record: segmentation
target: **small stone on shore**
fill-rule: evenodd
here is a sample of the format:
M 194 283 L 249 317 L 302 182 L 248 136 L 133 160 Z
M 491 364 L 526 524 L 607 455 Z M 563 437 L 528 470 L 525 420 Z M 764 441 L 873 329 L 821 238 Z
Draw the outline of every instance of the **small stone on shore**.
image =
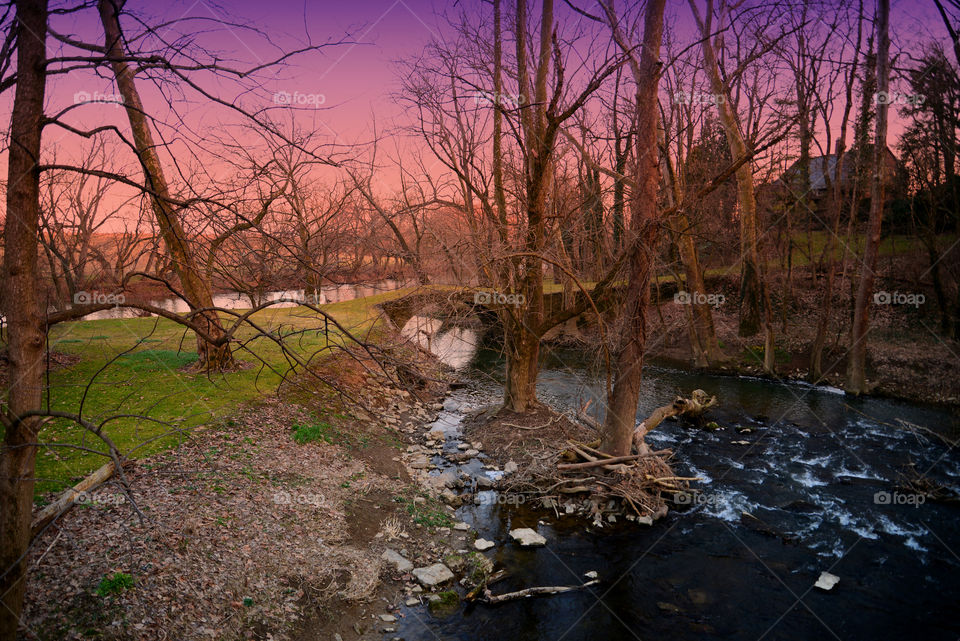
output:
M 491 548 L 495 546 L 495 543 L 491 541 L 482 538 L 478 538 L 474 543 L 475 548 L 480 551 L 484 551 Z

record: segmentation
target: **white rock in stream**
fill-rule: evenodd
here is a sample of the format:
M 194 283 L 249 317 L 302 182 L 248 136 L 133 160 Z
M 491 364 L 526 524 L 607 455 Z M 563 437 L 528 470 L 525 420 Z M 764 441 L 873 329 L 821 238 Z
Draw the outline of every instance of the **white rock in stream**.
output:
M 454 530 L 461 531 L 469 531 L 470 529 L 470 525 L 465 522 L 457 522 L 453 527 Z
M 828 591 L 832 589 L 839 581 L 840 577 L 825 571 L 823 571 L 815 584 L 815 587 Z
M 491 541 L 482 538 L 478 538 L 474 543 L 475 548 L 480 551 L 484 551 L 491 548 L 495 546 L 495 543 Z
M 390 549 L 386 549 L 381 556 L 383 560 L 393 565 L 399 572 L 408 572 L 413 568 L 413 564 L 396 551 Z
M 431 588 L 453 579 L 454 575 L 448 567 L 441 563 L 437 563 L 430 566 L 414 569 L 412 573 L 416 578 L 424 587 Z
M 510 531 L 509 536 L 523 547 L 527 547 L 542 546 L 546 545 L 546 539 L 531 528 L 519 528 Z
M 429 458 L 425 456 L 421 455 L 414 458 L 410 463 L 410 467 L 414 469 L 426 469 L 431 468 L 432 464 Z

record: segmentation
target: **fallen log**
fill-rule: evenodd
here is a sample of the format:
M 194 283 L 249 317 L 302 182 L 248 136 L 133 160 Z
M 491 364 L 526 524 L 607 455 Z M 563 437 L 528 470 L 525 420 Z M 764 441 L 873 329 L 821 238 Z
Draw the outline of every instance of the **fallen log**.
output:
M 35 536 L 50 522 L 70 509 L 84 493 L 94 490 L 112 477 L 116 470 L 115 463 L 111 460 L 86 477 L 74 486 L 63 492 L 57 500 L 41 509 L 33 518 L 31 524 L 31 537 Z
M 636 428 L 633 435 L 633 441 L 634 449 L 641 454 L 648 453 L 649 449 L 644 440 L 645 435 L 654 429 L 668 418 L 680 415 L 690 418 L 698 418 L 709 409 L 717 404 L 716 396 L 708 397 L 707 393 L 700 389 L 692 391 L 690 398 L 677 397 L 670 405 L 660 407 L 656 409 L 643 421 Z
M 508 571 L 501 569 L 488 577 L 464 596 L 464 601 L 474 601 L 482 594 L 489 593 L 488 586 L 492 585 L 508 576 Z
M 485 590 L 483 602 L 489 604 L 495 604 L 533 596 L 539 596 L 559 594 L 582 589 L 599 583 L 599 580 L 595 579 L 578 586 L 554 586 L 534 587 L 500 595 L 492 595 L 489 590 Z
M 606 453 L 596 449 L 590 445 L 578 442 L 568 440 L 568 443 L 579 447 L 588 452 L 597 458 L 612 458 L 612 455 Z
M 592 492 L 593 488 L 589 486 L 579 485 L 580 486 L 566 487 L 562 487 L 557 490 L 558 493 L 567 494 L 574 494 L 588 492 Z
M 663 455 L 669 453 L 669 450 L 660 450 L 662 451 L 651 452 L 644 454 L 638 454 L 614 457 L 598 460 L 588 460 L 588 462 L 567 464 L 558 464 L 557 469 L 561 471 L 577 470 L 598 467 L 636 460 L 647 457 Z

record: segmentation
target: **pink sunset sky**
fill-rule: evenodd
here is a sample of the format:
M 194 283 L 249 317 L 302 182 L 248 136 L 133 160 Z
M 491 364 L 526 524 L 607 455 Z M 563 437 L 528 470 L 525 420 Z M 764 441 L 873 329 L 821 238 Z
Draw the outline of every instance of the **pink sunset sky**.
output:
M 394 154 L 416 142 L 390 133 L 408 122 L 403 106 L 393 97 L 400 87 L 400 71 L 395 61 L 420 55 L 427 43 L 450 29 L 441 13 L 492 13 L 489 1 L 445 2 L 438 0 L 365 0 L 357 2 L 239 1 L 219 4 L 202 0 L 170 3 L 129 1 L 127 8 L 153 26 L 170 20 L 191 18 L 158 31 L 166 39 L 193 32 L 196 42 L 209 51 L 217 50 L 235 68 L 247 68 L 278 57 L 281 51 L 326 42 L 343 42 L 295 57 L 281 68 L 263 71 L 243 82 L 258 89 L 250 93 L 238 92 L 239 84 L 198 76 L 203 87 L 230 102 L 238 98 L 246 109 L 276 109 L 269 99 L 278 94 L 297 104 L 296 124 L 314 131 L 327 142 L 344 146 L 371 142 L 375 131 L 387 137 L 380 153 Z M 137 81 L 148 111 L 161 122 L 159 135 L 176 153 L 180 178 L 201 170 L 221 177 L 233 171 L 227 166 L 213 162 L 197 142 L 213 137 L 236 137 L 237 115 L 224 106 L 213 105 L 195 92 L 165 86 L 166 95 L 174 100 L 171 108 L 152 81 L 141 78 Z M 892 2 L 892 27 L 895 51 L 919 52 L 921 43 L 938 40 L 948 45 L 945 31 L 932 0 L 902 0 Z M 117 93 L 109 69 L 79 71 L 50 79 L 47 90 L 47 112 L 53 114 L 74 104 L 76 96 L 109 97 Z M 111 123 L 127 134 L 129 126 L 122 108 L 109 102 L 81 105 L 63 117 L 74 126 L 91 127 Z M 52 29 L 99 45 L 104 37 L 94 9 L 51 19 Z M 65 159 L 80 153 L 81 138 L 50 126 L 44 133 L 44 148 Z M 668 5 L 668 22 L 679 40 L 695 41 L 689 4 L 673 0 Z M 48 56 L 74 55 L 78 52 L 50 38 Z M 561 1 L 556 10 L 560 22 L 583 20 Z M 10 90 L 0 97 L 0 112 L 8 118 L 14 93 Z M 396 178 L 386 171 L 378 184 L 385 193 L 396 187 Z M 894 119 L 889 142 L 893 147 L 903 126 Z M 128 35 L 142 32 L 142 27 L 128 20 L 124 25 Z M 594 12 L 597 3 L 583 0 L 577 5 Z M 239 23 L 249 28 L 215 23 L 212 19 Z M 122 162 L 133 162 L 132 154 L 121 148 L 117 153 L 129 155 Z M 4 176 L 6 156 L 0 156 Z M 867 2 L 866 11 L 873 12 L 873 3 Z

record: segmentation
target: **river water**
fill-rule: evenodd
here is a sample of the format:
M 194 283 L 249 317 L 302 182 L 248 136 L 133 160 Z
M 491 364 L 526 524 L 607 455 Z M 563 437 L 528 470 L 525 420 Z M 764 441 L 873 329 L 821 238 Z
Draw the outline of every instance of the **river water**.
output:
M 898 474 L 908 464 L 955 489 L 960 479 L 960 456 L 947 446 L 903 428 L 900 419 L 956 439 L 960 430 L 956 412 L 882 399 L 853 399 L 836 390 L 744 378 L 702 375 L 664 367 L 646 366 L 639 416 L 697 387 L 717 395 L 722 405 L 710 415 L 723 429 L 707 432 L 668 421 L 647 437 L 652 447 L 673 449 L 677 473 L 699 477 L 700 499 L 691 506 L 680 506 L 651 527 L 622 522 L 597 530 L 572 519 L 494 501 L 460 508 L 457 515 L 498 546 L 488 553 L 511 577 L 493 586 L 496 594 L 538 585 L 577 585 L 588 571 L 597 571 L 602 582 L 591 588 L 556 596 L 526 599 L 495 606 L 469 605 L 441 619 L 422 608 L 403 608 L 395 636 L 413 640 L 780 639 L 882 639 L 905 638 L 957 640 L 960 636 L 960 505 L 925 502 L 895 489 Z M 559 409 L 573 409 L 591 397 L 598 408 L 604 384 L 581 353 L 552 351 L 539 377 L 539 397 Z M 465 412 L 501 400 L 503 368 L 495 355 L 482 353 L 460 372 L 468 385 L 451 393 L 436 425 L 456 434 Z M 509 529 L 532 526 L 548 539 L 547 547 L 524 550 L 509 542 Z M 831 592 L 813 587 L 823 570 L 841 577 Z M 740 522 L 743 511 L 756 516 L 769 527 L 759 528 Z M 475 473 L 481 468 L 476 460 L 468 469 Z
M 276 290 L 263 293 L 261 303 L 283 300 L 271 306 L 275 308 L 295 307 L 307 302 L 315 305 L 342 302 L 376 295 L 410 286 L 412 282 L 389 279 L 367 283 L 324 285 L 314 292 L 302 290 Z M 234 310 L 251 309 L 250 299 L 244 294 L 239 292 L 223 292 L 213 296 L 214 306 L 223 309 Z M 95 320 L 139 317 L 143 315 L 140 310 L 118 306 L 113 308 L 92 313 L 84 317 L 85 320 Z M 153 305 L 177 314 L 184 314 L 190 311 L 186 302 L 179 298 L 168 297 L 149 301 Z

